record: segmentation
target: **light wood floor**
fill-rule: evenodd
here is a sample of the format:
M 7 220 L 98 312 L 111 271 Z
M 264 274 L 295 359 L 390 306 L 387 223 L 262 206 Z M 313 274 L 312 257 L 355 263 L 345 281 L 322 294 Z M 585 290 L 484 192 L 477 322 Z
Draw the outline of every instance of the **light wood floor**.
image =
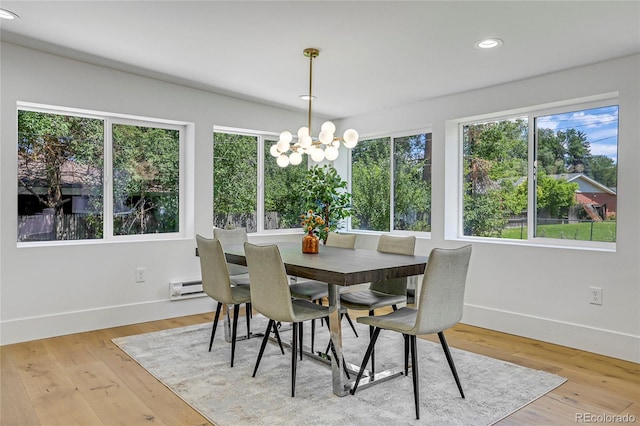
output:
M 211 424 L 128 357 L 111 342 L 112 338 L 212 321 L 212 314 L 205 314 L 139 324 L 71 335 L 0 347 L 1 363 L 1 401 L 0 422 L 1 426 L 58 425 L 207 425 Z M 575 416 L 587 413 L 598 416 L 635 415 L 636 423 L 640 423 L 640 365 L 564 347 L 461 324 L 446 332 L 450 346 L 557 374 L 568 379 L 566 383 L 503 420 L 499 425 L 567 425 L 580 423 Z

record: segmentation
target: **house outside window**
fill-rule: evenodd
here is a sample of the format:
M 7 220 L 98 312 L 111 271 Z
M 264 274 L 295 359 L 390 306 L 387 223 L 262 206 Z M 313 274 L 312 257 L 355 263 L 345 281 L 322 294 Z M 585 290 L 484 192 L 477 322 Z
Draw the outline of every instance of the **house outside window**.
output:
M 358 230 L 385 232 L 394 231 L 431 232 L 431 132 L 405 134 L 360 141 L 351 151 L 351 190 L 353 203 L 350 230 Z
M 180 189 L 182 185 L 181 158 L 184 142 L 184 124 L 125 119 L 98 113 L 89 113 L 23 104 L 18 107 L 18 242 L 109 239 L 119 236 L 132 236 L 146 238 L 179 234 L 183 210 L 181 206 Z
M 576 106 L 496 120 L 462 124 L 461 128 L 463 149 L 462 232 L 464 236 L 532 241 L 536 239 L 586 241 L 593 243 L 616 243 L 617 183 L 618 106 L 605 103 L 581 108 Z

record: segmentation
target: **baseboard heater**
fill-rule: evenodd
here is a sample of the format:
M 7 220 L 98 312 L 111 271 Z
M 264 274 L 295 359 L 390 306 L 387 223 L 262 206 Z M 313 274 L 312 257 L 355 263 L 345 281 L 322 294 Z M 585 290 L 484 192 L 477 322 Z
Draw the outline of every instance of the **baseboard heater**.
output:
M 172 281 L 170 284 L 170 300 L 181 300 L 186 299 L 206 296 L 203 290 L 202 280 L 186 280 L 184 281 Z

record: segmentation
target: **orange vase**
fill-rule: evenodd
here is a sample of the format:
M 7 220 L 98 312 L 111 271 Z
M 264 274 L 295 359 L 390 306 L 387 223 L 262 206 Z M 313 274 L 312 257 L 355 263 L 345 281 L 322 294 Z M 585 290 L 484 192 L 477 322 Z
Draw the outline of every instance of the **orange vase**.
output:
M 308 232 L 308 234 L 303 237 L 302 242 L 302 252 L 310 254 L 317 254 L 319 249 L 319 238 L 312 233 L 314 232 Z

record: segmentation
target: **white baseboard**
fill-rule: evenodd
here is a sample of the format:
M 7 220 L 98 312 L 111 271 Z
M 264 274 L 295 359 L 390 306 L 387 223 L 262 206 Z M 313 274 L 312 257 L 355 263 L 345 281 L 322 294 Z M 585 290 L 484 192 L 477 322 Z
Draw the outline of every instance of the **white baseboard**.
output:
M 69 334 L 196 314 L 213 311 L 216 303 L 208 297 L 177 301 L 161 300 L 141 303 L 62 313 L 4 321 L 0 323 L 0 345 L 4 345 Z M 501 310 L 466 304 L 462 322 L 467 324 L 592 352 L 633 362 L 640 363 L 640 337 L 622 333 Z
M 463 323 L 556 344 L 599 354 L 633 362 L 640 363 L 640 336 L 638 336 L 545 318 L 531 316 L 513 312 L 466 304 L 464 310 Z
M 107 307 L 96 309 L 68 312 L 4 321 L 0 322 L 0 345 L 10 344 L 82 332 L 183 316 L 213 311 L 216 302 L 207 297 L 175 301 L 163 300 L 132 304 Z

